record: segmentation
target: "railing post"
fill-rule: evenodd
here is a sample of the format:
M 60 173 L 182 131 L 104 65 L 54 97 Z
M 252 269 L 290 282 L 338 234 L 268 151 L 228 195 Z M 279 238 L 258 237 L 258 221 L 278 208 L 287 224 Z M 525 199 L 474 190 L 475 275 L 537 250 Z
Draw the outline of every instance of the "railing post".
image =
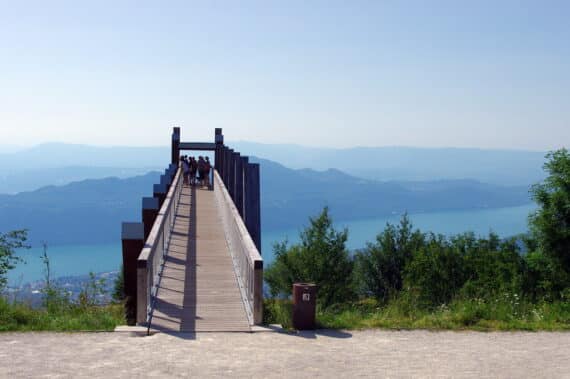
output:
M 144 241 L 146 241 L 151 230 L 155 220 L 159 212 L 160 205 L 159 204 L 159 199 L 154 197 L 144 197 L 142 200 L 142 220 L 144 227 Z
M 165 184 L 155 184 L 153 187 L 153 197 L 157 198 L 159 201 L 159 208 L 161 207 L 166 197 L 167 193 L 167 188 Z
M 214 166 L 216 170 L 220 173 L 221 173 L 221 165 L 222 161 L 221 152 L 223 147 L 224 139 L 221 128 L 216 128 L 215 131 L 215 142 L 216 146 L 215 155 L 215 159 Z
M 245 224 L 259 252 L 261 253 L 261 238 L 260 207 L 260 177 L 259 164 L 250 163 L 247 165 L 246 178 L 246 188 L 245 205 L 246 209 L 245 216 Z
M 228 190 L 229 192 L 229 179 L 230 175 L 231 155 L 231 149 L 230 149 L 226 147 L 224 156 L 225 166 L 224 184 Z
M 241 157 L 241 161 L 242 185 L 242 196 L 241 207 L 237 207 L 243 220 L 245 221 L 246 209 L 247 184 L 247 170 L 249 162 L 249 158 L 247 157 Z
M 236 169 L 235 184 L 235 196 L 234 203 L 237 209 L 239 214 L 243 217 L 243 207 L 244 191 L 243 162 L 239 153 L 237 153 L 235 165 Z
M 235 204 L 235 194 L 236 172 L 236 153 L 231 148 L 230 159 L 229 180 L 228 186 L 228 190 L 230 194 L 230 196 L 234 202 Z
M 167 192 L 172 182 L 172 178 L 170 177 L 168 169 L 166 171 L 165 169 L 165 174 L 161 175 L 160 178 L 160 184 L 165 186 Z
M 177 167 L 178 166 L 171 163 L 169 166 L 169 168 L 167 170 L 172 182 L 176 174 Z
M 222 182 L 225 186 L 226 181 L 227 167 L 227 151 L 226 153 L 227 148 L 224 144 L 221 149 L 221 157 L 222 163 L 221 161 L 222 167 L 221 165 L 222 170 L 220 173 L 220 177 Z
M 122 234 L 121 232 L 124 282 L 125 308 L 125 314 L 128 325 L 135 325 L 137 313 L 137 259 L 144 245 L 144 225 L 141 223 L 134 223 L 124 222 L 122 225 Z
M 253 299 L 253 316 L 255 324 L 261 324 L 263 321 L 263 260 L 256 260 L 254 264 L 254 268 Z
M 176 165 L 177 166 L 178 166 L 180 153 L 180 129 L 179 127 L 175 127 L 174 126 L 172 135 L 171 152 L 171 163 Z
M 137 296 L 136 319 L 136 325 L 146 325 L 147 321 L 148 309 L 148 293 L 149 289 L 148 276 L 148 270 L 153 268 L 151 263 L 150 266 L 148 260 L 137 260 Z

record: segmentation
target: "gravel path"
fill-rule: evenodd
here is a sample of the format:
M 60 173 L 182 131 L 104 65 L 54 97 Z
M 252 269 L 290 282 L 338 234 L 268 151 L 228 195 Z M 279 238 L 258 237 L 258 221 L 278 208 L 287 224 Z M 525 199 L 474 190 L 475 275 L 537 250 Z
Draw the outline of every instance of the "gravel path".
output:
M 487 333 L 465 332 L 391 331 L 372 330 L 348 332 L 322 331 L 295 334 L 273 333 L 206 333 L 195 335 L 173 335 L 159 334 L 147 337 L 135 337 L 125 333 L 86 333 L 68 334 L 46 333 L 0 333 L 0 378 L 27 377 L 131 377 L 331 377 L 413 377 L 570 378 L 570 333 Z

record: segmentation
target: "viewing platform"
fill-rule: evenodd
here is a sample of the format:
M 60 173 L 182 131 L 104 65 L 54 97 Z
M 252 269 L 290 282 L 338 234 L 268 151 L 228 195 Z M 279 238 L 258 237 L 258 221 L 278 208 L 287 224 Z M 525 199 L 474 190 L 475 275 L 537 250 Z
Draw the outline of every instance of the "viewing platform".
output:
M 154 197 L 143 199 L 142 223 L 123 223 L 123 258 L 127 321 L 131 325 L 145 326 L 148 330 L 170 332 L 249 332 L 254 325 L 262 323 L 262 302 L 263 260 L 259 251 L 260 237 L 259 165 L 249 163 L 247 157 L 243 157 L 224 146 L 220 128 L 216 130 L 216 143 L 180 143 L 179 128 L 174 128 L 172 162 L 154 189 Z M 178 164 L 181 147 L 215 151 L 215 165 L 210 174 L 209 186 L 185 184 L 183 168 Z

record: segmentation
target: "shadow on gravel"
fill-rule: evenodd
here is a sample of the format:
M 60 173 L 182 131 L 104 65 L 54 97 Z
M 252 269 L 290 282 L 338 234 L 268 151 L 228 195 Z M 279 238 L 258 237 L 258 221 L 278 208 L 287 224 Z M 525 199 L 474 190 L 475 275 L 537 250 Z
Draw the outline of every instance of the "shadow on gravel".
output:
M 164 331 L 159 331 L 160 334 L 168 335 L 179 339 L 186 340 L 196 340 L 196 333 L 194 332 L 184 332 L 170 331 L 166 330 Z M 159 333 L 152 333 L 151 331 L 151 335 L 155 335 Z
M 319 329 L 315 330 L 309 330 L 288 332 L 285 334 L 295 337 L 303 338 L 308 339 L 315 339 L 319 337 L 323 337 L 343 339 L 352 338 L 352 334 L 350 333 L 339 330 L 327 329 Z

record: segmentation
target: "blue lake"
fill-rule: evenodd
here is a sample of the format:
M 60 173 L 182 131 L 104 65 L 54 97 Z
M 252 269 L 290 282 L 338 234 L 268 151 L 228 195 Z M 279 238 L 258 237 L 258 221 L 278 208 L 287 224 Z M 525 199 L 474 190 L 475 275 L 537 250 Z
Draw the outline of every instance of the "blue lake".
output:
M 432 231 L 436 233 L 454 234 L 466 231 L 472 231 L 479 235 L 487 235 L 491 230 L 503 237 L 509 236 L 527 231 L 528 227 L 527 220 L 530 213 L 536 209 L 536 205 L 530 204 L 525 206 L 469 211 L 439 212 L 420 214 L 411 214 L 410 218 L 415 226 L 423 231 Z M 120 242 L 115 244 L 78 246 L 48 246 L 48 254 L 50 258 L 52 277 L 86 274 L 90 272 L 102 272 L 118 270 L 122 259 Z M 373 241 L 378 233 L 383 230 L 387 222 L 398 223 L 400 219 L 400 215 L 394 216 L 362 220 L 340 221 L 334 221 L 337 228 L 348 228 L 349 232 L 348 249 L 354 249 L 364 247 L 366 242 Z M 19 255 L 25 260 L 27 264 L 19 264 L 16 269 L 9 272 L 8 278 L 11 285 L 43 279 L 43 265 L 40 257 L 43 251 L 42 247 L 32 247 L 31 249 L 19 251 Z M 262 250 L 266 265 L 273 261 L 272 250 L 273 244 L 287 239 L 291 243 L 297 242 L 301 227 L 294 229 L 263 232 L 262 237 Z

